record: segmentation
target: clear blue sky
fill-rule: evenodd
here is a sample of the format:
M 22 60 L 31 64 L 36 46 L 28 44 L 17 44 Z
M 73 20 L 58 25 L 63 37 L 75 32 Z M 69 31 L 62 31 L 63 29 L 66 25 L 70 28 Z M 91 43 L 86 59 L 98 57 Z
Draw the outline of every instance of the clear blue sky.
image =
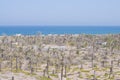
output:
M 94 25 L 103 26 L 103 25 L 107 26 L 111 25 L 110 26 L 116 25 L 114 26 L 120 26 L 120 0 L 0 0 L 0 25 Z

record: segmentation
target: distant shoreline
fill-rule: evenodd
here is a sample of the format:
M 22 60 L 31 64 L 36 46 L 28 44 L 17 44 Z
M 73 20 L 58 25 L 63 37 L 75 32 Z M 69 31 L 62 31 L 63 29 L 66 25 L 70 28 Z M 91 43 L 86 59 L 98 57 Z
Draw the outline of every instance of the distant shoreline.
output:
M 59 36 L 66 35 L 74 35 L 72 36 L 76 35 L 74 36 L 79 35 L 120 35 L 120 33 L 112 33 L 100 34 L 89 34 L 91 33 L 87 34 L 86 33 L 74 34 L 46 34 L 40 33 L 41 34 L 39 35 L 46 36 L 54 36 L 61 35 Z M 23 34 L 19 33 L 11 34 L 2 33 L 1 35 L 0 33 L 0 36 L 15 36 L 19 35 L 26 36 L 34 36 L 39 34 L 39 33 L 31 34 Z
M 95 26 L 97 27 L 93 26 L 85 26 L 87 27 L 82 26 L 78 27 L 79 26 L 55 26 L 57 27 L 53 26 L 44 26 L 46 27 L 40 26 L 41 27 L 37 26 L 19 26 L 17 27 L 13 26 L 9 26 L 3 27 L 5 26 L 0 26 L 0 35 L 6 34 L 7 35 L 23 34 L 24 35 L 34 35 L 38 33 L 41 33 L 45 35 L 52 34 L 120 34 L 120 27 L 110 26 L 100 26 L 102 27 L 98 26 L 99 27 Z

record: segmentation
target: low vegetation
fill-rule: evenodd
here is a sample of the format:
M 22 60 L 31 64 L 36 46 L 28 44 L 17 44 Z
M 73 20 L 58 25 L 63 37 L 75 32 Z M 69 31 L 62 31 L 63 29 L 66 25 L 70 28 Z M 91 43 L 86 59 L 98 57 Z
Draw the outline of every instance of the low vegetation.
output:
M 114 34 L 116 35 L 111 34 L 103 35 L 90 35 L 82 34 L 74 35 L 70 34 L 58 35 L 47 35 L 38 34 L 34 35 L 15 35 L 10 36 L 4 35 L 5 36 L 0 36 L 0 80 L 4 79 L 6 80 L 10 79 L 17 80 L 64 80 L 83 80 L 88 79 L 88 80 L 92 79 L 97 80 L 116 80 L 120 79 L 120 34 Z

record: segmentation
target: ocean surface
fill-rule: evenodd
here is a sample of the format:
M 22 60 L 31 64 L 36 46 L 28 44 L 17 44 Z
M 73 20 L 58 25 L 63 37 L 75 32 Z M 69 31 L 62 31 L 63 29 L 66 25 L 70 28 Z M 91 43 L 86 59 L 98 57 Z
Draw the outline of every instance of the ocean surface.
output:
M 39 32 L 46 35 L 47 34 L 120 34 L 120 26 L 104 26 L 106 27 L 102 26 L 93 26 L 95 27 L 89 26 L 0 26 L 0 35 L 6 34 L 7 35 L 23 34 L 24 35 L 33 35 L 38 33 Z

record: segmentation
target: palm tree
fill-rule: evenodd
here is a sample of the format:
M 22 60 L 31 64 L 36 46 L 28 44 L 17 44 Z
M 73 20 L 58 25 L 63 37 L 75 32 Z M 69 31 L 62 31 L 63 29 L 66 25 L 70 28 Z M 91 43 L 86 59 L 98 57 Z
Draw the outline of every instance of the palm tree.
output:
M 113 73 L 113 61 L 112 59 L 111 63 L 109 75 L 109 77 L 110 79 L 110 75 L 114 74 Z
M 64 59 L 64 55 L 62 53 L 61 55 L 62 59 L 61 60 L 61 80 L 63 80 L 63 74 L 64 62 L 63 63 Z
M 0 48 L 0 71 L 1 73 L 1 68 L 3 56 L 3 52 L 4 50 Z
M 50 78 L 49 73 L 50 59 L 50 48 L 48 48 L 46 52 L 43 54 L 43 58 L 45 59 L 46 63 L 46 68 L 44 72 L 44 74 L 46 70 L 47 76 L 49 78 Z
M 13 67 L 13 59 L 14 55 L 12 49 L 11 51 L 8 55 L 10 58 L 10 67 L 12 73 Z

